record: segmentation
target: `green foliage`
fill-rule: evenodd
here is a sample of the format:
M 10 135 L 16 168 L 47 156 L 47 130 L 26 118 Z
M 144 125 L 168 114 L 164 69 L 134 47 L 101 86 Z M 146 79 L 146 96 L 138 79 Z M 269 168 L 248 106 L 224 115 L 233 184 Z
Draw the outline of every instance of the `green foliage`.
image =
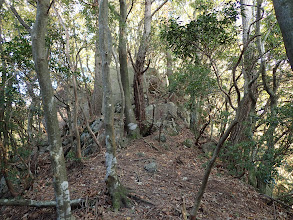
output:
M 175 55 L 181 58 L 190 58 L 193 60 L 198 60 L 198 53 L 204 53 L 205 55 L 209 55 L 219 48 L 219 47 L 224 45 L 231 44 L 235 39 L 237 33 L 235 23 L 239 13 L 238 6 L 237 8 L 236 3 L 229 3 L 221 10 L 214 10 L 208 11 L 204 10 L 202 14 L 198 15 L 197 20 L 192 20 L 189 24 L 181 25 L 181 22 L 176 19 L 171 19 L 167 22 L 165 22 L 161 29 L 161 36 L 162 40 L 166 41 L 173 51 Z M 201 3 L 201 9 L 206 9 L 206 7 Z
M 14 37 L 11 41 L 5 42 L 3 46 L 4 47 L 3 54 L 5 58 L 11 66 L 12 65 L 16 65 L 18 69 L 19 68 L 23 69 L 27 68 L 31 69 L 35 66 L 34 65 L 32 61 L 32 51 L 30 42 L 29 38 L 26 37 L 22 35 L 21 35 Z
M 170 90 L 179 92 L 193 96 L 205 96 L 213 92 L 214 88 L 216 88 L 216 82 L 211 76 L 210 70 L 206 67 L 202 65 L 198 64 L 199 65 L 193 64 L 186 64 L 182 66 L 184 67 L 178 69 L 178 71 L 173 74 L 170 79 Z

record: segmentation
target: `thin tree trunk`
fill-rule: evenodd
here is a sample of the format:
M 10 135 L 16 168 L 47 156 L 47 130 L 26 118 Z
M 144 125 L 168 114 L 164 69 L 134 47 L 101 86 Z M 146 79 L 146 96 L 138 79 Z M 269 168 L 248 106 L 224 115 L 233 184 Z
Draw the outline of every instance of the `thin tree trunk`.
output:
M 71 213 L 70 198 L 64 157 L 63 152 L 59 127 L 58 123 L 56 106 L 51 81 L 48 64 L 48 60 L 46 46 L 46 40 L 48 19 L 48 15 L 50 7 L 50 0 L 43 0 L 41 1 L 37 1 L 37 8 L 36 19 L 32 30 L 30 30 L 32 41 L 32 51 L 35 68 L 40 86 L 46 123 L 46 125 L 50 147 L 51 161 L 53 173 L 53 182 L 55 194 L 57 211 L 57 219 L 71 219 Z
M 119 53 L 120 71 L 122 84 L 124 93 L 125 101 L 124 111 L 125 117 L 125 126 L 129 135 L 134 137 L 138 135 L 139 133 L 139 126 L 137 126 L 137 121 L 136 121 L 132 107 L 131 98 L 130 87 L 128 70 L 127 59 L 126 38 L 126 23 L 127 9 L 126 5 L 125 0 L 120 0 L 120 13 L 119 34 Z
M 143 124 L 146 118 L 145 111 L 145 102 L 143 84 L 143 74 L 145 71 L 145 66 L 144 68 L 145 63 L 146 55 L 149 45 L 149 41 L 151 29 L 151 22 L 152 18 L 151 9 L 151 0 L 145 0 L 145 7 L 144 26 L 144 30 L 137 55 L 135 64 L 134 69 L 135 72 L 134 77 L 134 93 L 135 109 L 135 113 L 136 117 L 139 122 L 140 127 L 142 134 L 146 130 L 144 124 Z
M 172 54 L 170 50 L 167 50 L 166 53 L 167 69 L 166 73 L 169 79 L 173 74 L 173 63 Z
M 73 119 L 72 130 L 74 130 L 76 139 L 76 147 L 75 151 L 76 155 L 76 158 L 80 160 L 82 159 L 81 150 L 80 136 L 78 126 L 78 119 L 77 121 L 78 115 L 78 107 L 79 101 L 78 103 L 77 86 L 77 79 L 76 75 L 77 63 L 77 59 L 75 64 L 74 65 L 73 60 L 70 56 L 70 50 L 69 33 L 67 28 L 63 21 L 62 17 L 60 15 L 56 9 L 53 4 L 53 6 L 54 10 L 60 22 L 64 29 L 66 36 L 65 54 L 70 67 L 71 72 L 72 76 L 72 80 L 74 97 L 73 115 Z
M 209 162 L 205 171 L 204 177 L 203 178 L 202 183 L 199 190 L 198 191 L 196 196 L 194 205 L 191 211 L 191 218 L 192 220 L 196 220 L 197 213 L 200 206 L 201 200 L 205 191 L 208 181 L 209 176 L 211 172 L 213 166 L 217 158 L 224 143 L 228 137 L 232 129 L 236 126 L 238 122 L 237 119 L 237 115 L 235 119 L 235 120 L 231 122 L 231 123 L 223 135 L 220 139 L 215 150 L 214 151 L 213 156 Z
M 116 211 L 120 209 L 121 205 L 127 205 L 128 201 L 126 193 L 119 180 L 116 170 L 117 159 L 116 158 L 116 145 L 114 129 L 114 113 L 111 83 L 109 66 L 111 59 L 111 46 L 112 48 L 111 34 L 109 29 L 108 12 L 108 0 L 100 0 L 99 25 L 99 42 L 102 61 L 103 90 L 104 94 L 103 103 L 105 115 L 104 120 L 105 127 L 106 145 L 106 175 L 105 179 L 110 196 L 111 196 L 113 209 Z
M 98 21 L 99 13 L 99 1 L 101 0 L 95 0 L 96 12 L 96 32 L 95 51 L 95 70 L 94 89 L 93 93 L 92 98 L 93 116 L 100 117 L 102 113 L 103 93 L 102 77 L 101 66 L 101 61 L 99 43 L 99 27 L 98 29 L 99 23 L 99 19 Z
M 257 90 L 257 84 L 254 78 L 257 74 L 252 70 L 251 65 L 253 58 L 253 49 L 249 44 L 245 51 L 243 58 L 243 66 L 242 70 L 244 78 L 244 94 L 242 100 L 238 104 L 237 113 L 239 116 L 239 122 L 234 128 L 231 132 L 230 139 L 232 145 L 240 144 L 242 142 L 251 140 L 252 125 L 251 116 L 255 111 L 255 106 Z M 243 45 L 247 45 L 250 40 L 250 36 L 252 20 L 252 7 L 253 3 L 252 0 L 241 0 L 241 2 L 243 9 L 242 23 L 243 27 Z M 251 81 L 254 80 L 254 82 Z
M 0 206 L 25 206 L 41 208 L 54 207 L 56 207 L 56 201 L 41 201 L 25 199 L 0 199 Z M 70 202 L 71 206 L 80 206 L 84 200 L 82 199 L 77 199 L 75 200 L 71 200 Z
M 274 135 L 275 131 L 277 127 L 278 123 L 276 119 L 277 115 L 276 111 L 277 103 L 278 98 L 276 92 L 277 92 L 276 71 L 281 62 L 277 63 L 276 67 L 273 70 L 273 88 L 271 89 L 267 81 L 266 62 L 263 56 L 265 53 L 264 43 L 262 41 L 261 37 L 258 37 L 257 41 L 257 45 L 258 53 L 261 58 L 260 69 L 263 84 L 265 91 L 269 94 L 270 110 L 270 116 L 271 120 L 268 128 L 264 135 L 267 141 L 267 148 L 263 156 L 262 155 L 263 166 L 257 168 L 259 169 L 262 167 L 272 168 L 274 165 L 273 157 L 275 148 Z M 267 187 L 268 183 L 262 175 L 257 175 L 257 188 L 263 193 L 267 194 Z M 257 19 L 259 19 L 261 15 L 261 8 L 263 0 L 257 0 Z M 256 34 L 261 36 L 261 32 L 260 21 L 256 22 Z M 261 171 L 257 173 L 261 173 Z
M 7 67 L 5 58 L 3 52 L 3 48 L 4 40 L 2 34 L 2 17 L 0 17 L 0 49 L 1 65 L 2 78 L 0 88 L 0 140 L 4 141 L 3 142 L 4 147 L 5 149 L 8 145 L 9 140 L 8 136 L 7 127 L 6 121 L 5 112 L 8 112 L 7 106 L 5 106 L 5 102 L 6 98 L 5 92 L 7 81 Z M 2 0 L 0 2 L 0 13 L 2 10 L 4 1 Z

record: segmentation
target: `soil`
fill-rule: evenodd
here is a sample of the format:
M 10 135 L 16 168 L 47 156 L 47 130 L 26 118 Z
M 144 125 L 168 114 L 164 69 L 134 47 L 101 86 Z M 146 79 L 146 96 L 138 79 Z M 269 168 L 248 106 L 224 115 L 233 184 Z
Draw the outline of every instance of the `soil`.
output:
M 68 176 L 70 187 L 71 199 L 85 198 L 85 201 L 81 207 L 74 209 L 73 213 L 76 219 L 121 219 L 125 220 L 138 219 L 185 219 L 192 207 L 196 193 L 199 188 L 204 172 L 204 167 L 209 158 L 197 147 L 189 148 L 183 146 L 182 142 L 187 139 L 194 139 L 192 134 L 187 128 L 183 128 L 177 136 L 166 135 L 166 143 L 159 143 L 155 138 L 159 133 L 155 133 L 150 136 L 131 141 L 127 147 L 118 151 L 118 165 L 117 170 L 121 183 L 128 189 L 132 204 L 132 208 L 124 208 L 117 212 L 111 211 L 111 202 L 107 194 L 104 179 L 105 174 L 104 153 L 94 154 L 84 159 L 82 163 L 71 160 L 67 160 Z M 227 171 L 221 167 L 219 160 L 211 174 L 208 185 L 199 210 L 198 219 L 210 220 L 221 219 L 293 219 L 293 215 L 287 210 L 283 209 L 276 203 L 270 203 L 252 187 L 229 175 Z M 38 161 L 39 171 L 33 186 L 23 196 L 28 199 L 39 200 L 54 200 L 54 193 L 51 181 L 52 177 L 50 167 L 49 155 L 45 153 Z M 11 220 L 46 219 L 56 219 L 56 214 L 54 208 L 6 207 L 1 207 L 0 212 L 0 219 Z M 155 173 L 148 173 L 143 166 L 153 161 L 158 165 Z

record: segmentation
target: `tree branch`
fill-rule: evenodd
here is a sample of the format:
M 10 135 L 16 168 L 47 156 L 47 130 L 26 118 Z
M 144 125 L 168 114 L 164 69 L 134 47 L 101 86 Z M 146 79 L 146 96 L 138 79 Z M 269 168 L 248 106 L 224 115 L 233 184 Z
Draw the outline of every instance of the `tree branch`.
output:
M 0 199 L 0 206 L 25 206 L 41 208 L 50 207 L 56 207 L 56 201 L 41 201 L 25 199 Z M 84 200 L 85 199 L 77 199 L 75 200 L 71 200 L 70 202 L 71 206 L 80 206 Z
M 55 0 L 52 0 L 48 8 L 47 13 L 48 14 L 50 9 L 54 3 Z
M 153 17 L 155 13 L 161 9 L 168 1 L 169 0 L 165 0 L 162 4 L 158 6 L 158 9 L 157 7 L 151 15 L 151 17 Z
M 134 6 L 134 0 L 132 0 L 131 6 L 126 16 L 125 21 L 126 22 L 128 18 L 128 17 L 132 10 Z
M 10 6 L 10 8 L 13 13 L 18 20 L 25 29 L 31 34 L 31 30 L 32 31 L 28 24 L 22 19 L 16 10 L 13 6 Z

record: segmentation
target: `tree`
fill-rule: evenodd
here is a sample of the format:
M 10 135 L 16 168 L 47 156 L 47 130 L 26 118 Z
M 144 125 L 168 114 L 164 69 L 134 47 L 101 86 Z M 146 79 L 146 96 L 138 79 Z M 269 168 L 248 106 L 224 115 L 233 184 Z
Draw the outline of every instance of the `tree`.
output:
M 132 107 L 131 98 L 130 87 L 128 69 L 127 61 L 126 34 L 127 9 L 125 0 L 120 0 L 120 10 L 119 31 L 119 45 L 118 47 L 119 53 L 120 71 L 122 84 L 124 93 L 125 101 L 124 111 L 125 117 L 125 126 L 127 130 L 127 131 L 130 135 L 136 137 L 139 133 L 139 126 L 138 128 L 137 123 Z
M 95 0 L 94 5 L 95 10 L 96 14 L 96 31 L 95 50 L 95 66 L 94 70 L 95 74 L 94 83 L 94 89 L 92 98 L 93 106 L 93 113 L 96 117 L 100 117 L 100 116 L 102 112 L 103 92 L 102 78 L 101 67 L 101 61 L 99 43 L 99 28 L 98 30 L 99 22 L 98 18 L 99 16 L 99 1 L 101 0 Z
M 104 117 L 105 130 L 106 144 L 106 175 L 105 179 L 110 196 L 111 196 L 113 209 L 117 212 L 122 205 L 128 206 L 128 199 L 124 188 L 119 181 L 118 176 L 116 170 L 117 159 L 116 158 L 116 144 L 114 128 L 114 110 L 112 98 L 112 94 L 109 65 L 111 60 L 111 51 L 112 45 L 111 34 L 109 29 L 108 10 L 108 0 L 101 0 L 99 6 L 100 9 L 99 14 L 99 43 L 101 55 L 102 65 L 103 89 L 103 94 Z
M 146 130 L 146 126 L 144 124 L 144 122 L 146 118 L 145 113 L 145 100 L 143 88 L 143 75 L 147 69 L 148 67 L 145 68 L 146 55 L 148 48 L 149 41 L 151 30 L 151 22 L 152 18 L 151 11 L 151 0 L 145 0 L 144 23 L 144 29 L 142 37 L 140 41 L 140 45 L 137 54 L 135 64 L 133 64 L 134 72 L 135 72 L 133 85 L 134 89 L 135 112 L 135 113 L 137 120 L 138 120 L 140 129 L 142 134 L 147 131 Z
M 238 145 L 244 142 L 251 141 L 252 127 L 252 116 L 255 112 L 255 108 L 257 96 L 257 86 L 256 81 L 258 77 L 259 73 L 255 71 L 251 66 L 253 63 L 254 56 L 253 48 L 251 42 L 255 37 L 251 36 L 251 32 L 253 23 L 253 19 L 252 0 L 241 0 L 242 14 L 242 22 L 243 30 L 242 37 L 243 47 L 247 47 L 244 54 L 243 59 L 243 65 L 242 72 L 244 80 L 244 89 L 243 98 L 240 103 L 241 96 L 239 88 L 235 79 L 234 86 L 237 96 L 237 114 L 239 114 L 239 122 L 234 128 L 231 132 L 231 135 L 229 139 L 232 145 Z M 233 78 L 237 78 L 234 75 Z
M 61 137 L 58 123 L 56 106 L 53 91 L 48 64 L 46 42 L 47 28 L 49 13 L 49 11 L 53 3 L 48 0 L 37 1 L 37 10 L 35 22 L 32 29 L 27 25 L 17 13 L 15 9 L 11 6 L 11 8 L 16 17 L 19 21 L 27 30 L 30 34 L 32 39 L 32 51 L 35 68 L 40 86 L 46 123 L 46 127 L 48 135 L 48 139 L 50 146 L 50 150 L 53 174 L 53 182 L 56 202 L 57 214 L 57 219 L 71 219 L 71 213 L 70 198 L 65 163 L 61 141 Z
M 134 92 L 135 114 L 137 120 L 139 124 L 141 134 L 144 135 L 149 131 L 145 123 L 146 116 L 145 113 L 145 99 L 144 92 L 143 75 L 147 70 L 149 68 L 150 62 L 147 65 L 147 67 L 145 67 L 146 62 L 146 58 L 149 47 L 151 28 L 152 17 L 156 12 L 162 8 L 167 1 L 166 0 L 153 11 L 153 13 L 151 12 L 151 8 L 153 1 L 149 0 L 145 0 L 144 15 L 144 20 L 143 18 L 144 26 L 143 33 L 140 42 L 135 62 L 132 61 L 132 65 L 135 71 L 133 84 Z
M 276 16 L 283 36 L 283 40 L 286 48 L 287 56 L 288 56 L 292 71 L 293 69 L 293 2 L 290 0 L 273 0 L 273 3 L 275 11 Z

